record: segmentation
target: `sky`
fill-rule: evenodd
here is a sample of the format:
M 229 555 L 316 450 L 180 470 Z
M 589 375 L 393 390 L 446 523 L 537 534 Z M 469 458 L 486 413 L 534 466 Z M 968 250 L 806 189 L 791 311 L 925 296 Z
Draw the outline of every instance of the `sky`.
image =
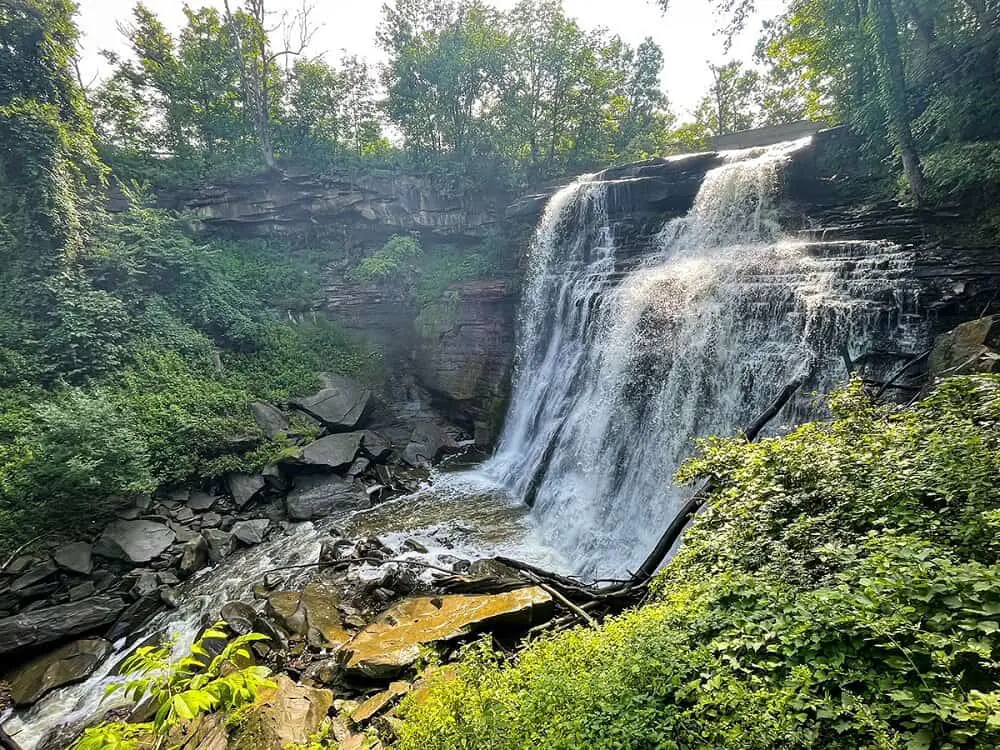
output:
M 718 24 L 709 0 L 672 0 L 670 10 L 664 15 L 652 0 L 564 0 L 565 10 L 587 28 L 603 26 L 635 46 L 651 35 L 664 51 L 665 63 L 661 81 L 675 111 L 684 119 L 689 119 L 698 102 L 712 84 L 709 63 L 720 63 L 732 58 L 749 59 L 752 54 L 760 20 L 778 14 L 785 0 L 759 0 L 760 17 L 736 43 L 729 57 L 724 56 L 723 41 L 714 32 Z M 382 0 L 314 0 L 313 18 L 321 26 L 311 45 L 315 54 L 325 52 L 328 61 L 335 62 L 344 51 L 362 56 L 375 64 L 384 58 L 375 43 L 375 31 L 380 19 Z M 78 20 L 83 34 L 82 75 L 87 83 L 107 71 L 98 53 L 101 49 L 126 50 L 126 45 L 116 26 L 119 21 L 127 21 L 135 0 L 78 0 L 81 11 Z M 145 0 L 146 4 L 160 16 L 172 31 L 182 24 L 184 0 Z M 269 0 L 272 10 L 301 7 L 301 0 Z M 514 6 L 518 0 L 491 0 L 495 6 L 505 9 Z M 189 4 L 222 6 L 222 0 L 190 0 Z

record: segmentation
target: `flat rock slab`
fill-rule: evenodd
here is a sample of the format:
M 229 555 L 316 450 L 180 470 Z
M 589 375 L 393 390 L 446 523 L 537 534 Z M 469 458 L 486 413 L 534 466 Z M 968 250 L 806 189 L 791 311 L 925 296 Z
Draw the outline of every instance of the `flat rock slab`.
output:
M 263 475 L 253 475 L 241 473 L 233 473 L 227 476 L 227 485 L 237 507 L 241 509 L 260 496 L 266 485 Z
M 92 572 L 93 566 L 92 558 L 93 546 L 84 542 L 77 542 L 62 546 L 56 550 L 53 556 L 59 566 L 70 571 L 84 575 L 88 575 Z
M 356 725 L 361 725 L 380 714 L 393 705 L 410 691 L 412 685 L 404 680 L 390 683 L 388 689 L 370 697 L 358 706 L 350 715 L 351 721 Z
M 44 581 L 54 575 L 58 572 L 58 568 L 55 563 L 50 560 L 46 560 L 33 566 L 13 581 L 10 587 L 14 592 L 24 591 Z
M 114 622 L 126 607 L 125 601 L 116 597 L 100 596 L 82 599 L 76 602 L 25 612 L 11 617 L 0 619 L 0 655 L 24 648 L 39 646 L 88 633 Z
M 368 408 L 372 395 L 371 390 L 353 379 L 340 376 L 325 376 L 326 387 L 312 396 L 292 401 L 290 405 L 316 419 L 329 428 L 335 430 L 352 430 L 360 424 Z
M 254 420 L 268 438 L 273 440 L 280 435 L 289 433 L 289 424 L 283 413 L 276 407 L 266 402 L 257 401 L 250 404 L 250 409 Z
M 317 440 L 303 448 L 297 459 L 297 463 L 317 469 L 323 469 L 331 471 L 346 470 L 354 461 L 361 449 L 361 445 L 365 432 L 350 432 L 331 435 Z
M 256 545 L 263 542 L 270 526 L 270 521 L 267 519 L 256 519 L 254 520 L 239 521 L 234 524 L 231 530 L 233 537 L 245 545 Z
M 267 610 L 274 620 L 290 634 L 309 635 L 319 648 L 334 648 L 348 642 L 352 636 L 344 627 L 338 607 L 340 600 L 340 592 L 336 587 L 316 581 L 309 584 L 301 592 L 291 591 L 279 591 L 269 594 L 267 602 Z
M 149 562 L 166 551 L 175 540 L 176 533 L 166 525 L 158 522 L 145 520 L 119 520 L 110 524 L 105 528 L 94 549 L 95 553 L 110 558 L 127 560 L 137 563 Z
M 50 653 L 35 659 L 4 677 L 10 683 L 11 695 L 17 706 L 27 706 L 36 702 L 47 693 L 57 688 L 80 681 L 88 677 L 109 652 L 111 645 L 108 641 L 101 639 L 86 639 L 70 643 Z
M 199 491 L 192 492 L 186 504 L 191 510 L 201 512 L 210 510 L 215 503 L 217 502 L 218 498 L 208 493 Z
M 371 503 L 363 486 L 353 481 L 345 480 L 338 477 L 302 476 L 296 479 L 294 488 L 288 493 L 285 501 L 287 514 L 290 519 L 299 521 L 312 520 L 328 516 L 336 512 L 370 507 Z
M 551 617 L 554 603 L 545 591 L 536 586 L 495 595 L 458 595 L 413 598 L 397 603 L 354 637 L 344 648 L 347 654 L 346 671 L 349 676 L 376 679 L 388 679 L 396 676 L 418 660 L 421 646 L 451 641 L 481 631 L 526 629 Z

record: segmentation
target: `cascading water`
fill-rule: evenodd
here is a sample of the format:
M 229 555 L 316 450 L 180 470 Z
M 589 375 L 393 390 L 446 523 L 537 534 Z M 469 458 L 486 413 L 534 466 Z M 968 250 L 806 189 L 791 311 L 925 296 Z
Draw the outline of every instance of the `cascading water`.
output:
M 906 278 L 911 259 L 892 245 L 871 243 L 796 243 L 782 238 L 771 208 L 788 156 L 806 142 L 726 154 L 723 165 L 707 174 L 690 214 L 663 227 L 657 252 L 615 286 L 617 254 L 606 207 L 609 185 L 596 175 L 582 178 L 553 197 L 536 233 L 524 302 L 512 402 L 498 451 L 481 471 L 502 483 L 516 499 L 532 502 L 543 541 L 556 547 L 584 574 L 620 575 L 644 558 L 687 494 L 671 484 L 672 473 L 693 450 L 693 439 L 712 434 L 730 434 L 758 414 L 790 380 L 811 373 L 810 390 L 826 392 L 845 376 L 841 352 L 913 347 L 922 331 L 906 322 L 916 293 Z M 785 412 L 791 422 L 805 417 L 813 405 L 802 397 Z

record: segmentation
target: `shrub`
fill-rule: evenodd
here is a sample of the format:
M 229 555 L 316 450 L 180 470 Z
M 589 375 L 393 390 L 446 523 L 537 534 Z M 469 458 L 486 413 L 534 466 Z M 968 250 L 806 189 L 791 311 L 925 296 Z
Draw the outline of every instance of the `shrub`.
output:
M 404 281 L 415 273 L 415 263 L 423 256 L 423 251 L 417 239 L 408 235 L 396 235 L 391 238 L 377 251 L 365 259 L 349 273 L 349 279 L 359 283 L 375 283 L 393 280 Z
M 438 672 L 427 691 L 407 701 L 399 749 L 476 748 L 720 748 L 744 750 L 782 748 L 946 750 L 996 747 L 1000 734 L 1000 568 L 995 529 L 999 516 L 1000 376 L 949 379 L 918 407 L 905 412 L 869 405 L 857 383 L 833 398 L 833 422 L 805 425 L 788 435 L 749 444 L 740 438 L 710 440 L 679 474 L 686 481 L 710 474 L 717 481 L 707 509 L 697 517 L 680 552 L 658 577 L 655 602 L 593 628 L 541 639 L 507 664 L 481 645 L 473 648 L 454 673 Z

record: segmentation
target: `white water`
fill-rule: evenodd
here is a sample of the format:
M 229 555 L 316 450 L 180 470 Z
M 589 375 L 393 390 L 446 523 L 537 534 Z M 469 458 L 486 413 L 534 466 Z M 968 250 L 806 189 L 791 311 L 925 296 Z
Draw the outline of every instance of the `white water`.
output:
M 690 215 L 666 224 L 659 237 L 660 250 L 615 286 L 616 250 L 606 208 L 609 186 L 597 176 L 586 176 L 554 196 L 537 230 L 522 312 L 517 366 L 511 406 L 497 453 L 480 471 L 505 486 L 516 499 L 531 500 L 535 481 L 534 513 L 544 541 L 563 552 L 581 574 L 621 575 L 645 557 L 690 490 L 673 487 L 671 477 L 700 435 L 731 434 L 750 421 L 797 375 L 814 372 L 808 388 L 825 393 L 846 375 L 840 352 L 912 348 L 923 332 L 905 322 L 916 291 L 905 281 L 912 259 L 891 245 L 871 243 L 799 244 L 783 238 L 770 208 L 788 158 L 805 141 L 726 155 L 724 165 L 708 173 Z M 802 397 L 785 414 L 786 422 L 805 418 L 812 404 Z

